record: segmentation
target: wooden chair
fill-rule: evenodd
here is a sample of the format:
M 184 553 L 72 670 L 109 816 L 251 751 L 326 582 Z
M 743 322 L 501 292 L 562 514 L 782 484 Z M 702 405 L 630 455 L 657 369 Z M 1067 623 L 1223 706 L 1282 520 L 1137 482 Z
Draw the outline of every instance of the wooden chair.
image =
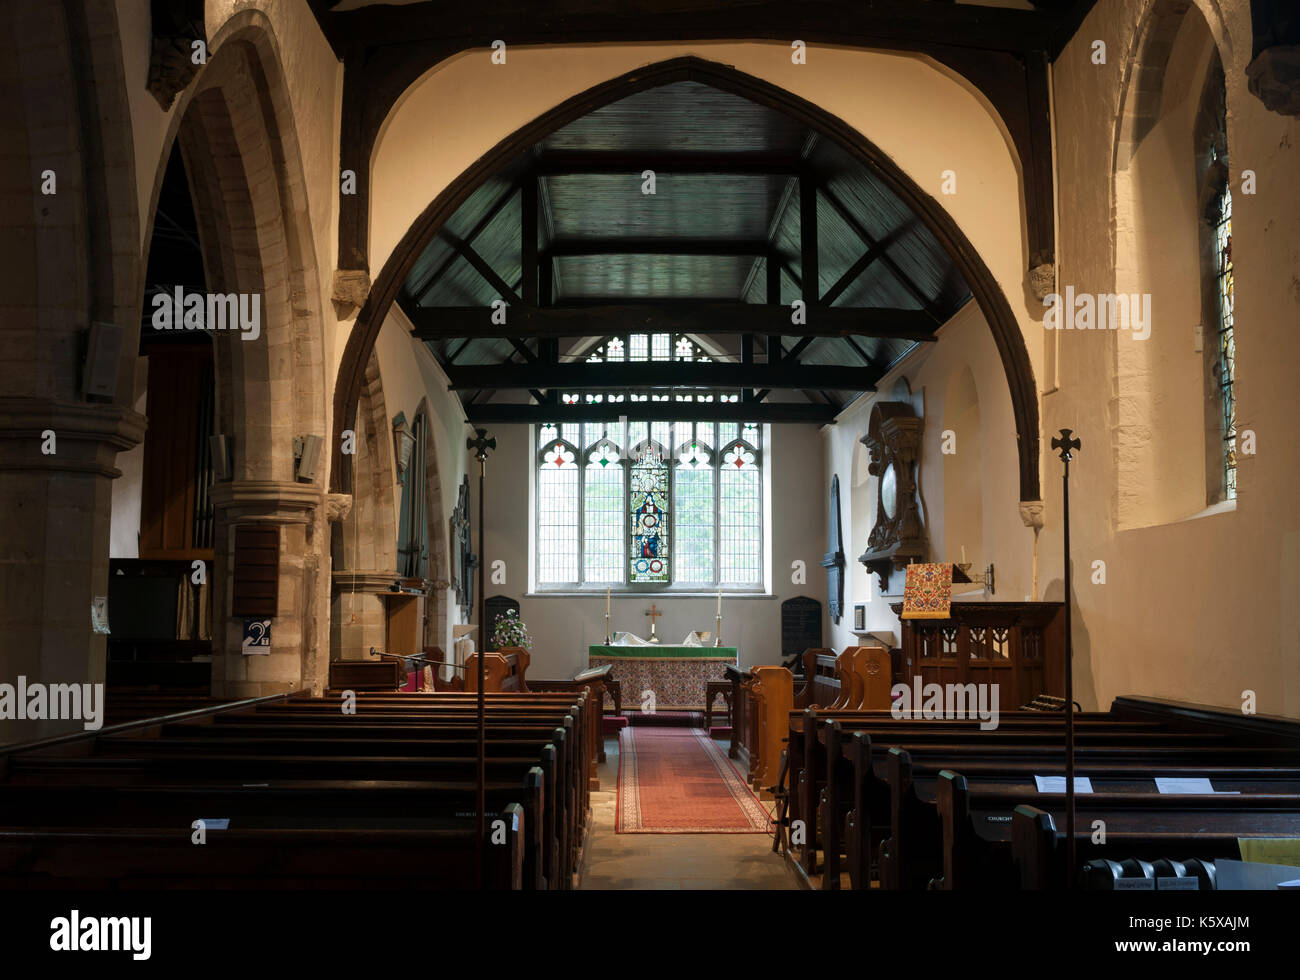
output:
M 708 681 L 706 685 L 706 703 L 705 712 L 706 730 L 711 730 L 715 699 L 721 695 L 726 709 L 726 716 L 728 725 L 732 724 L 733 714 L 731 683 L 727 681 Z

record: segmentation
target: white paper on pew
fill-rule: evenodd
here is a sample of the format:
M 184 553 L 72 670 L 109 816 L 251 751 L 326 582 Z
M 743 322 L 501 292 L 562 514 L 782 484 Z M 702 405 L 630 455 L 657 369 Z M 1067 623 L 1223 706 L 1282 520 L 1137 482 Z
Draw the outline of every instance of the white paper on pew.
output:
M 217 829 L 224 830 L 229 828 L 229 818 L 201 818 L 205 830 L 212 830 Z
M 1237 861 L 1228 859 L 1216 859 L 1216 890 L 1275 890 L 1294 879 L 1295 867 L 1289 866 Z
M 1158 792 L 1162 794 L 1179 795 L 1239 795 L 1239 791 L 1218 791 L 1214 789 L 1209 778 L 1205 777 L 1154 777 Z
M 1065 794 L 1067 790 L 1066 777 L 1062 776 L 1041 776 L 1035 775 L 1037 792 L 1047 794 Z M 1089 777 L 1074 776 L 1074 788 L 1076 794 L 1092 794 L 1093 790 Z

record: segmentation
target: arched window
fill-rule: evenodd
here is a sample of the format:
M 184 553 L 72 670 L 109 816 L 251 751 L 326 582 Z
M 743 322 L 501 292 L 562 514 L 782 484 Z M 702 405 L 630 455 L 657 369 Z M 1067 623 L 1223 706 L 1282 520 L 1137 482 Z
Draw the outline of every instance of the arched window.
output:
M 763 427 L 755 423 L 643 422 L 546 424 L 538 427 L 535 538 L 537 587 L 542 590 L 581 587 L 667 588 L 752 591 L 764 586 L 763 554 L 764 502 L 762 471 Z
M 398 537 L 398 573 L 404 577 L 428 579 L 428 539 L 426 467 L 426 421 L 423 411 L 419 411 L 410 427 L 410 436 L 413 440 L 405 468 L 400 477 L 402 489 Z
M 1143 330 L 1131 314 L 1132 330 L 1111 332 L 1116 375 L 1116 520 L 1121 531 L 1170 523 L 1233 501 L 1236 480 L 1233 291 L 1226 98 L 1223 69 L 1214 35 L 1198 7 L 1178 0 L 1153 0 L 1145 14 L 1126 75 L 1115 154 L 1115 293 L 1097 296 L 1098 311 L 1103 300 L 1141 301 Z
M 1199 103 L 1194 130 L 1202 223 L 1200 247 L 1205 396 L 1206 496 L 1209 504 L 1235 499 L 1237 486 L 1234 303 L 1234 268 L 1232 252 L 1232 205 L 1226 124 L 1226 89 L 1223 71 L 1217 59 L 1210 66 Z
M 1237 487 L 1235 373 L 1234 302 L 1234 274 L 1232 254 L 1232 204 L 1230 190 L 1225 182 L 1218 197 L 1218 219 L 1213 230 L 1217 265 L 1214 276 L 1217 298 L 1215 361 L 1213 376 L 1217 388 L 1223 474 L 1222 499 L 1235 499 Z

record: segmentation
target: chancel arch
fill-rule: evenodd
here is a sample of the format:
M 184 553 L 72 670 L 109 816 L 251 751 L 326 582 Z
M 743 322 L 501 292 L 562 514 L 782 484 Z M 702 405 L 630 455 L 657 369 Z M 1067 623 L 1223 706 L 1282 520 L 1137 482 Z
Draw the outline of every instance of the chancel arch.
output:
M 888 188 L 943 249 L 983 311 L 997 345 L 1013 402 L 1018 436 L 1020 498 L 1038 499 L 1038 406 L 1033 372 L 1022 329 L 996 277 L 951 216 L 882 151 L 840 118 L 770 82 L 700 58 L 686 56 L 612 79 L 555 107 L 508 136 L 445 187 L 403 235 L 384 264 L 353 327 L 340 366 L 334 406 L 336 425 L 346 428 L 354 412 L 360 365 L 373 344 L 389 307 L 397 298 L 430 242 L 434 240 L 455 212 L 480 188 L 509 168 L 521 152 L 574 119 L 639 92 L 688 80 L 736 95 L 772 109 L 818 132 L 833 151 L 843 153 Z M 348 459 L 335 455 L 336 489 L 348 487 Z M 835 282 L 818 283 L 818 296 Z

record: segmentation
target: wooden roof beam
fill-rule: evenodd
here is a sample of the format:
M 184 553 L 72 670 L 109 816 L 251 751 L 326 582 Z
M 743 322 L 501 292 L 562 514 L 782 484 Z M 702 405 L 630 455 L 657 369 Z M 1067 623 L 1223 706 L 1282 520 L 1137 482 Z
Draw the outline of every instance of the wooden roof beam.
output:
M 487 338 L 587 337 L 623 333 L 765 334 L 778 336 L 790 332 L 790 310 L 784 306 L 733 302 L 675 302 L 597 306 L 543 307 L 510 306 L 504 324 L 494 324 L 489 307 L 414 307 L 405 311 L 414 325 L 413 336 L 424 340 L 470 337 Z M 815 307 L 808 311 L 808 323 L 798 326 L 800 336 L 867 336 L 927 342 L 934 340 L 938 322 L 922 309 Z

